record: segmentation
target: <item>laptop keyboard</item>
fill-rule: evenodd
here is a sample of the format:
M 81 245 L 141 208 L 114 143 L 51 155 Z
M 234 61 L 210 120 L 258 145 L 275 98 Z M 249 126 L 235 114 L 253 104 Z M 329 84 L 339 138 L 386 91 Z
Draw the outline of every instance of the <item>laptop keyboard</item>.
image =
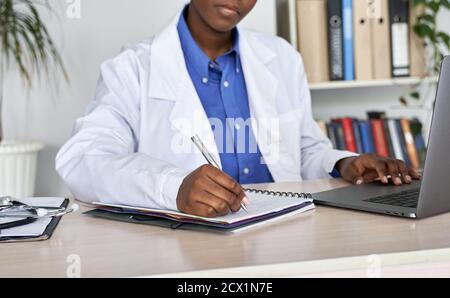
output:
M 365 200 L 363 201 L 374 203 L 396 206 L 412 208 L 417 208 L 420 190 L 421 189 L 412 189 L 410 190 L 401 192 L 377 197 Z

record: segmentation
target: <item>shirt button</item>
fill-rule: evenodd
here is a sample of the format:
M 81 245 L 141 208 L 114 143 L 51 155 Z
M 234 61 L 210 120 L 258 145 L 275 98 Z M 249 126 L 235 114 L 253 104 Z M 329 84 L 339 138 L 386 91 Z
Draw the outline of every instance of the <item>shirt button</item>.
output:
M 224 82 L 224 87 L 227 88 L 230 86 L 230 83 L 227 81 Z
M 244 168 L 243 172 L 246 176 L 247 175 L 250 173 L 250 169 L 248 168 Z
M 236 70 L 237 73 L 240 73 L 240 69 L 238 67 Z
M 236 124 L 235 127 L 236 130 L 240 130 L 241 129 L 241 125 L 240 124 Z
M 207 79 L 206 77 L 202 79 L 202 82 L 205 84 L 209 83 L 208 82 L 208 77 Z

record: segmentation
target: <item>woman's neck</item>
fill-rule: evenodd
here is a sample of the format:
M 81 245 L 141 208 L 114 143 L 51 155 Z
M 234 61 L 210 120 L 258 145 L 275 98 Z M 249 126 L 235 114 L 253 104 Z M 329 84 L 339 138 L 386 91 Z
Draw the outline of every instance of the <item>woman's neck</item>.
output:
M 210 59 L 214 61 L 219 57 L 228 51 L 232 48 L 232 31 L 226 32 L 217 32 L 206 23 L 197 12 L 194 6 L 189 4 L 187 19 L 187 23 L 191 33 L 194 39 L 202 50 L 203 50 Z

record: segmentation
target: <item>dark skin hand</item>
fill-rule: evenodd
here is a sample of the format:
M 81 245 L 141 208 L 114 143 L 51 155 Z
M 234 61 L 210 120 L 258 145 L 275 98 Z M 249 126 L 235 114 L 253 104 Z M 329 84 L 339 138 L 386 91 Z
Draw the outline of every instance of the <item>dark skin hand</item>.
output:
M 398 186 L 405 184 L 411 184 L 414 179 L 419 180 L 421 177 L 415 169 L 407 167 L 403 161 L 391 158 L 386 158 L 373 154 L 367 154 L 357 157 L 353 157 L 344 159 L 338 162 L 336 166 L 337 169 L 340 173 L 343 179 L 354 184 L 360 184 L 373 182 L 378 180 L 385 184 L 390 184 L 388 176 L 390 176 L 393 183 Z
M 209 165 L 204 165 L 185 178 L 179 190 L 177 198 L 177 206 L 180 211 L 189 214 L 211 218 L 239 211 L 241 207 L 241 203 L 248 204 L 248 200 L 241 186 L 229 176 L 221 171 Z M 211 60 L 215 60 L 232 48 L 232 31 L 237 25 L 253 8 L 258 0 L 191 0 L 188 10 L 187 23 L 193 37 L 202 50 L 206 53 Z
M 224 216 L 232 212 L 238 212 L 241 208 L 241 202 L 248 203 L 248 199 L 246 199 L 244 190 L 239 184 L 229 176 L 215 167 L 208 165 L 204 165 L 186 177 L 179 189 L 177 200 L 177 206 L 179 210 L 185 213 L 204 217 L 213 218 L 219 216 Z

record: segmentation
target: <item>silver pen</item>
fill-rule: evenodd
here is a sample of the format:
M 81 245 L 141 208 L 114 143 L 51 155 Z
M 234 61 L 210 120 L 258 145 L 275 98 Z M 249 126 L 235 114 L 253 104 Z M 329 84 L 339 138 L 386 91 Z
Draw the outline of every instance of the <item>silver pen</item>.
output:
M 197 134 L 191 138 L 192 141 L 196 146 L 205 158 L 209 164 L 213 166 L 218 169 L 220 169 L 219 165 L 218 164 L 214 158 L 209 152 Z M 247 212 L 248 214 L 248 210 L 246 206 L 241 201 L 241 208 Z

